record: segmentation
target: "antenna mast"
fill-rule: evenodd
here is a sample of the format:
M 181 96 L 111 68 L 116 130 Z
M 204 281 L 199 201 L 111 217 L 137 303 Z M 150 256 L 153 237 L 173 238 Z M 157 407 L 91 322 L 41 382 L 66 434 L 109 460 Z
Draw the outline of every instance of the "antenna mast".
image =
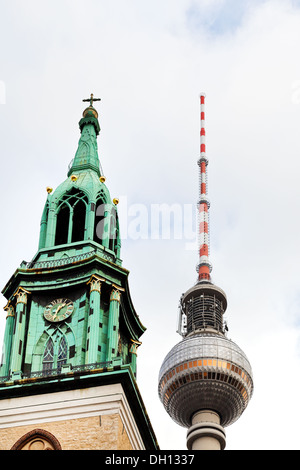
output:
M 207 198 L 207 170 L 208 160 L 206 156 L 205 129 L 205 94 L 201 92 L 200 97 L 200 159 L 198 160 L 199 170 L 199 200 L 198 204 L 199 216 L 199 262 L 197 267 L 198 275 L 198 282 L 210 282 L 211 280 L 210 274 L 212 267 L 209 261 L 209 210 L 210 204 Z

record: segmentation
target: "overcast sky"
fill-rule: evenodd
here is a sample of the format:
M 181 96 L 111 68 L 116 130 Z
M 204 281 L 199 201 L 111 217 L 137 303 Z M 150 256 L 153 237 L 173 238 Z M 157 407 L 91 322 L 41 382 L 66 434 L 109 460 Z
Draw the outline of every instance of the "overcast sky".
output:
M 67 176 L 67 168 L 76 151 L 80 134 L 78 125 L 84 106 L 81 100 L 93 93 L 103 100 L 97 105 L 101 130 L 98 142 L 101 163 L 111 195 L 120 199 L 123 266 L 130 270 L 130 289 L 135 308 L 147 329 L 138 352 L 138 384 L 161 449 L 185 449 L 186 430 L 174 423 L 164 410 L 157 396 L 157 376 L 164 357 L 181 338 L 175 333 L 179 297 L 196 282 L 197 251 L 191 209 L 195 209 L 198 194 L 199 122 L 199 92 L 206 92 L 206 146 L 208 160 L 208 195 L 211 203 L 210 218 L 212 281 L 226 292 L 228 300 L 226 317 L 229 328 L 228 336 L 244 350 L 253 368 L 255 391 L 248 408 L 237 422 L 227 429 L 227 449 L 299 449 L 300 385 L 299 239 L 300 73 L 300 0 L 115 0 L 110 2 L 102 0 L 0 0 L 0 110 L 1 174 L 0 195 L 1 213 L 0 280 L 2 289 L 22 260 L 30 261 L 37 252 L 40 220 L 49 185 L 55 189 Z M 177 211 L 170 233 L 163 231 L 152 214 L 158 203 Z M 4 311 L 0 323 L 0 333 L 3 338 L 5 315 Z M 1 306 L 7 302 L 2 295 Z

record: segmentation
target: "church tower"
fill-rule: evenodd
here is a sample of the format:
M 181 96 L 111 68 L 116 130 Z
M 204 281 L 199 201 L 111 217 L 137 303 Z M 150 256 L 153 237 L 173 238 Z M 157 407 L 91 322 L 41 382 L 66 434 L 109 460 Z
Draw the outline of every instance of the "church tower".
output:
M 30 262 L 23 262 L 6 284 L 2 292 L 6 299 L 6 323 L 3 344 L 0 378 L 0 450 L 12 449 L 115 450 L 158 449 L 157 441 L 136 383 L 136 358 L 141 336 L 145 329 L 134 308 L 128 286 L 128 272 L 122 265 L 120 254 L 120 237 L 117 204 L 119 200 L 111 198 L 99 161 L 97 140 L 100 130 L 97 112 L 93 105 L 96 100 L 92 94 L 88 105 L 79 124 L 81 134 L 76 154 L 69 167 L 67 179 L 54 190 L 47 188 L 47 197 L 41 220 L 38 251 Z

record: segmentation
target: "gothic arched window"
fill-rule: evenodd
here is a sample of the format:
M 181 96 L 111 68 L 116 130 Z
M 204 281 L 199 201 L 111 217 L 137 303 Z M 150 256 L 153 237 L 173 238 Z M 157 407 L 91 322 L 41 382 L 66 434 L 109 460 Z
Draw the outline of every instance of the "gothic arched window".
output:
M 59 371 L 60 372 L 63 364 L 66 364 L 67 360 L 67 354 L 68 350 L 67 343 L 65 337 L 62 337 L 59 343 L 58 349 L 57 360 L 57 368 Z
M 73 207 L 73 218 L 72 237 L 71 241 L 73 242 L 80 241 L 84 239 L 85 226 L 86 210 L 86 205 L 84 201 L 80 199 L 75 202 L 75 203 Z
M 106 198 L 104 192 L 100 191 L 97 196 L 96 201 L 95 215 L 94 234 L 93 240 L 100 244 L 108 247 L 109 241 L 109 220 L 108 213 L 106 205 Z
M 43 358 L 43 372 L 51 371 L 53 367 L 54 357 L 54 346 L 52 338 L 50 337 L 47 342 L 45 348 Z
M 86 222 L 86 215 L 88 200 L 86 195 L 81 191 L 72 188 L 72 190 L 65 194 L 63 198 L 59 202 L 57 208 L 55 241 L 55 245 L 65 244 L 84 240 L 85 236 Z
M 67 363 L 68 351 L 68 347 L 67 342 L 64 336 L 60 336 L 57 334 L 54 340 L 50 337 L 47 342 L 45 348 L 43 358 L 43 371 L 47 376 L 47 372 L 50 372 L 55 369 L 59 374 L 61 371 L 62 365 Z
M 62 450 L 61 445 L 55 436 L 49 432 L 45 430 L 41 429 L 35 429 L 30 431 L 24 435 L 12 446 L 11 450 Z
M 70 209 L 67 204 L 62 204 L 57 215 L 56 234 L 55 241 L 55 245 L 60 245 L 68 243 L 69 222 L 70 214 Z

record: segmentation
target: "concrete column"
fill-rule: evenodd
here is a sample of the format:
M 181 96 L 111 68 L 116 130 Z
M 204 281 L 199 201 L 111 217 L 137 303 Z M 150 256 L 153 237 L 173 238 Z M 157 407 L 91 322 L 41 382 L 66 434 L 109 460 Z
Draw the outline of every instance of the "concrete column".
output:
M 224 428 L 220 424 L 220 417 L 216 412 L 209 410 L 203 410 L 194 414 L 192 418 L 192 426 L 188 429 L 187 436 L 187 448 L 190 450 L 224 450 L 226 443 L 226 436 Z
M 95 275 L 93 275 L 88 282 L 90 286 L 90 306 L 88 320 L 87 346 L 86 357 L 86 364 L 93 364 L 99 362 L 98 358 L 101 357 L 101 352 L 99 349 L 99 339 L 103 326 L 103 319 L 101 313 L 100 303 L 101 291 L 101 283 L 105 280 Z
M 109 315 L 108 324 L 108 342 L 107 357 L 107 361 L 111 361 L 115 357 L 117 356 L 118 352 L 119 327 L 119 311 L 120 307 L 121 293 L 124 289 L 121 288 L 113 284 L 113 286 L 110 297 Z
M 14 336 L 12 345 L 11 364 L 11 372 L 16 376 L 21 374 L 21 369 L 24 350 L 25 335 L 26 319 L 26 315 L 27 297 L 30 292 L 27 291 L 20 286 L 17 291 L 14 295 L 16 298 L 16 306 L 14 330 Z
M 130 352 L 131 356 L 131 367 L 133 371 L 135 378 L 136 376 L 136 371 L 137 353 L 137 349 L 141 344 L 141 342 L 135 341 L 132 338 L 131 340 Z
M 0 376 L 5 376 L 5 377 L 9 375 L 10 357 L 12 344 L 13 330 L 14 323 L 15 317 L 14 307 L 9 303 L 3 308 L 7 313 L 5 331 L 3 345 L 3 352 L 1 368 L 0 372 Z

